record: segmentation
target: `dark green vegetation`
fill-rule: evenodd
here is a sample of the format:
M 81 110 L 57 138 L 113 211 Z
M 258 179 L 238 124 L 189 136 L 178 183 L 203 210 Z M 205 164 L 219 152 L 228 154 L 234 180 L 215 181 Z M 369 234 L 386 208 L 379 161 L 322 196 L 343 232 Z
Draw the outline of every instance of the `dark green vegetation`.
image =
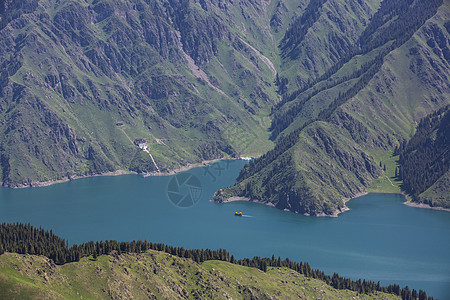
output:
M 263 153 L 272 147 L 266 130 L 270 121 L 267 116 L 277 97 L 272 85 L 274 75 L 270 65 L 260 59 L 258 54 L 242 41 L 233 23 L 225 22 L 235 10 L 222 9 L 210 3 L 195 3 L 191 1 L 76 1 L 25 0 L 21 1 L 1 1 L 0 44 L 0 180 L 4 186 L 25 186 L 33 183 L 108 172 L 120 169 L 140 172 L 156 170 L 154 164 L 131 143 L 137 137 L 146 139 L 155 160 L 161 170 L 165 171 L 199 161 L 239 155 Z
M 448 27 L 449 6 L 441 1 L 390 1 L 386 0 L 376 9 L 377 1 L 366 1 L 361 7 L 351 6 L 359 13 L 359 23 L 346 5 L 347 12 L 337 16 L 332 13 L 339 5 L 331 7 L 330 1 L 311 1 L 303 15 L 293 22 L 282 41 L 280 48 L 282 61 L 277 82 L 283 98 L 273 110 L 272 137 L 276 143 L 275 148 L 251 163 L 242 170 L 236 185 L 215 196 L 216 201 L 221 202 L 236 199 L 249 199 L 273 204 L 279 208 L 311 215 L 335 215 L 345 208 L 344 200 L 364 192 L 385 170 L 374 157 L 384 157 L 386 153 L 392 153 L 401 140 L 409 140 L 414 131 L 414 124 L 428 113 L 448 104 L 450 100 L 449 69 L 449 35 Z M 348 29 L 349 22 L 354 26 L 350 37 L 338 30 Z M 370 18 L 364 18 L 361 11 L 365 11 Z M 328 21 L 333 24 L 333 28 L 327 28 Z M 316 41 L 326 35 L 328 39 Z
M 399 169 L 397 175 L 403 182 L 402 188 L 411 196 L 413 201 L 439 207 L 450 208 L 450 105 L 428 116 L 421 120 L 413 137 L 407 142 L 402 142 L 395 152 L 399 155 Z
M 311 215 L 334 215 L 345 209 L 344 200 L 364 192 L 384 171 L 377 158 L 391 154 L 400 141 L 410 140 L 419 119 L 450 103 L 449 3 L 439 0 L 371 0 L 367 1 L 321 0 L 275 0 L 255 1 L 179 0 L 175 1 L 113 0 L 66 1 L 34 0 L 17 1 L 7 0 L 0 3 L 0 172 L 2 185 L 14 187 L 121 170 L 139 172 L 167 171 L 196 162 L 239 155 L 260 157 L 241 172 L 238 184 L 215 196 L 216 201 L 227 201 L 231 198 L 257 200 L 280 208 Z M 145 138 L 155 162 L 131 142 L 137 138 Z
M 87 286 L 91 284 L 97 288 L 96 292 L 111 290 L 111 286 L 103 281 L 103 276 L 112 280 L 111 274 L 101 275 L 105 272 L 117 271 L 113 265 L 104 266 L 105 262 L 120 264 L 120 273 L 139 275 L 134 281 L 139 280 L 138 286 L 146 286 L 140 292 L 168 297 L 170 296 L 161 292 L 171 286 L 177 289 L 171 292 L 180 293 L 180 298 L 214 298 L 214 293 L 230 293 L 229 288 L 242 295 L 239 297 L 249 298 L 253 292 L 257 292 L 258 299 L 267 293 L 273 293 L 269 280 L 279 281 L 271 276 L 281 273 L 291 278 L 302 278 L 304 284 L 318 284 L 322 286 L 320 293 L 324 294 L 324 289 L 335 294 L 320 296 L 327 298 L 358 294 L 364 297 L 376 298 L 388 296 L 399 296 L 403 299 L 429 299 L 424 291 L 411 290 L 407 287 L 401 288 L 397 285 L 382 286 L 378 283 L 364 280 L 355 281 L 341 277 L 336 272 L 333 276 L 325 275 L 321 270 L 312 270 L 308 263 L 293 262 L 288 259 L 255 257 L 251 259 L 246 258 L 237 260 L 224 249 L 215 250 L 187 250 L 182 247 L 173 247 L 162 244 L 155 244 L 144 241 L 122 242 L 112 241 L 90 242 L 68 248 L 67 242 L 50 232 L 22 224 L 4 224 L 0 225 L 0 293 L 0 297 L 5 298 L 11 293 L 23 293 L 29 297 L 39 292 L 42 283 L 46 289 L 58 293 L 86 292 Z M 210 272 L 205 279 L 203 269 L 210 265 L 212 271 L 220 273 L 230 269 L 234 271 L 219 280 L 229 284 L 217 286 L 216 274 Z M 55 275 L 67 268 L 80 274 L 86 272 L 86 276 L 101 276 L 94 281 L 72 278 L 73 274 Z M 242 272 L 247 272 L 245 281 L 249 280 L 253 281 L 253 276 L 262 277 L 253 283 L 259 283 L 255 291 L 249 286 L 234 285 L 241 280 Z M 287 288 L 280 291 L 290 297 L 307 292 L 304 288 L 298 289 Z M 15 256 L 4 252 L 40 255 L 48 258 L 33 256 Z M 180 278 L 165 277 L 167 272 L 178 274 Z M 264 272 L 249 270 L 242 267 L 256 268 Z M 66 286 L 67 282 L 75 280 L 77 284 Z M 142 265 L 137 266 L 130 262 L 136 262 L 140 260 Z M 110 297 L 114 295 L 105 294 L 101 297 Z M 155 288 L 161 284 L 167 288 Z M 155 285 L 156 276 L 159 280 Z M 90 261 L 85 257 L 92 257 Z M 24 269 L 20 266 L 29 266 Z M 42 278 L 33 278 L 37 275 Z M 60 290 L 62 284 L 64 290 Z M 277 295 L 284 299 L 282 295 Z
M 119 254 L 103 255 L 94 260 L 85 257 L 78 262 L 59 266 L 55 265 L 45 257 L 32 255 L 23 255 L 6 253 L 0 256 L 0 299 L 81 299 L 145 299 L 231 299 L 297 299 L 301 297 L 308 299 L 323 297 L 327 299 L 399 299 L 398 296 L 379 292 L 363 294 L 347 290 L 337 290 L 319 280 L 308 278 L 289 269 L 280 267 L 274 268 L 270 267 L 266 273 L 254 268 L 241 266 L 219 261 L 211 261 L 196 263 L 189 259 L 179 258 L 163 252 L 149 250 L 139 254 Z

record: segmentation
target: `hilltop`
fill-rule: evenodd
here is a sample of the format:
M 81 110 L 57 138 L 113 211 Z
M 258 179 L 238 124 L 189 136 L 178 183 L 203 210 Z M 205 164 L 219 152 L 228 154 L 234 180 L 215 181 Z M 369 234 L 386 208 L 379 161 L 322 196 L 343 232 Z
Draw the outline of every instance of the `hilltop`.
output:
M 219 261 L 210 261 L 198 263 L 157 251 L 150 250 L 141 254 L 102 255 L 96 260 L 85 258 L 80 261 L 59 266 L 44 256 L 26 255 L 7 253 L 0 256 L 0 299 L 39 299 L 43 297 L 54 299 L 94 298 L 99 299 L 145 298 L 152 299 L 273 299 L 296 299 L 300 298 L 311 299 L 317 298 L 332 299 L 400 299 L 400 297 L 389 294 L 378 292 L 367 295 L 347 290 L 337 290 L 319 280 L 310 278 L 286 268 L 270 267 L 266 273 L 254 268 L 241 266 Z

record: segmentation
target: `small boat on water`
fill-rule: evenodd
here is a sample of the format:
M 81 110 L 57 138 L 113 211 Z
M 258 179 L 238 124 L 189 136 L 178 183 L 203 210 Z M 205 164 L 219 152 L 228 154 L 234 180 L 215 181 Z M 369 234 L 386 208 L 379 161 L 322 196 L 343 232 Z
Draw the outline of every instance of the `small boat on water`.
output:
M 235 216 L 243 216 L 243 213 L 241 212 L 235 212 Z

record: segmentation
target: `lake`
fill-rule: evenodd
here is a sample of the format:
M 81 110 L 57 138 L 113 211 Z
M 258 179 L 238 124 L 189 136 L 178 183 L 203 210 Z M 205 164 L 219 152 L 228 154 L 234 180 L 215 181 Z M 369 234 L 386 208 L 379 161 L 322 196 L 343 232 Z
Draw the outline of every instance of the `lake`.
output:
M 320 269 L 331 275 L 335 272 L 353 279 L 363 278 L 379 281 L 383 284 L 395 283 L 417 289 L 424 289 L 428 295 L 450 300 L 450 213 L 409 207 L 402 204 L 404 196 L 396 194 L 371 194 L 354 199 L 347 203 L 351 210 L 342 214 L 337 218 L 314 218 L 283 211 L 256 203 L 240 202 L 217 204 L 209 201 L 216 190 L 233 184 L 237 175 L 246 162 L 239 160 L 227 160 L 166 177 L 144 177 L 136 175 L 85 178 L 41 188 L 10 189 L 0 188 L 0 222 L 26 222 L 49 229 L 72 244 L 90 241 L 111 239 L 126 241 L 141 239 L 189 248 L 225 248 L 237 257 L 269 256 L 273 254 L 297 261 L 308 261 L 313 268 Z M 234 211 L 243 211 L 243 217 L 234 216 Z

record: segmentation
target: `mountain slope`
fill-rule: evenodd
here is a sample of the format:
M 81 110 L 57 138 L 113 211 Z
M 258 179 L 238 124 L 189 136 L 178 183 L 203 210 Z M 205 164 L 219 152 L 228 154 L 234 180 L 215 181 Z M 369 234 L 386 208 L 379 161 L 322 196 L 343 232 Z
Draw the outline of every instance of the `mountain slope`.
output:
M 423 1 L 296 0 L 234 1 L 197 0 L 157 1 L 74 0 L 54 3 L 48 0 L 27 0 L 19 3 L 10 0 L 1 2 L 0 11 L 0 172 L 2 185 L 14 187 L 35 185 L 39 182 L 62 180 L 122 170 L 126 172 L 165 172 L 200 161 L 241 155 L 261 157 L 242 170 L 236 185 L 215 196 L 215 200 L 251 199 L 309 215 L 333 215 L 346 209 L 344 200 L 364 192 L 383 172 L 378 160 L 393 151 L 400 141 L 411 139 L 416 124 L 422 117 L 448 104 L 450 100 L 449 73 L 449 3 L 441 0 Z
M 166 171 L 192 162 L 250 153 L 261 154 L 271 148 L 272 143 L 267 140 L 268 110 L 278 99 L 272 86 L 273 72 L 262 59 L 241 42 L 241 38 L 233 32 L 233 28 L 211 9 L 192 1 L 156 1 L 149 3 L 142 1 L 73 1 L 55 2 L 44 0 L 4 1 L 1 8 L 0 93 L 1 180 L 5 186 L 29 185 L 35 182 L 97 174 L 121 169 L 135 171 L 157 171 L 148 155 L 142 165 L 133 163 L 141 160 L 139 150 L 131 141 L 137 138 L 145 138 L 161 171 Z
M 413 201 L 439 207 L 450 208 L 450 187 L 449 182 L 450 176 L 450 106 L 447 106 L 432 114 L 422 119 L 417 128 L 416 132 L 410 141 L 401 143 L 396 151 L 399 155 L 399 166 L 398 177 L 403 181 L 402 188 L 411 196 Z
M 410 137 L 415 125 L 424 115 L 448 104 L 450 100 L 449 59 L 447 54 L 449 47 L 449 33 L 446 26 L 450 11 L 448 4 L 436 2 L 434 7 L 428 6 L 428 11 L 424 12 L 421 2 L 413 3 L 403 1 L 404 8 L 392 13 L 389 6 L 401 4 L 385 0 L 370 22 L 377 22 L 391 18 L 385 25 L 368 25 L 359 39 L 359 50 L 350 52 L 349 56 L 316 81 L 292 93 L 287 93 L 275 112 L 272 129 L 277 142 L 275 149 L 251 163 L 241 173 L 235 186 L 215 195 L 215 200 L 220 202 L 238 199 L 248 199 L 274 205 L 279 208 L 312 215 L 333 215 L 345 209 L 344 200 L 363 192 L 383 171 L 374 157 L 392 150 L 399 141 Z M 425 22 L 423 15 L 431 18 Z
M 266 299 L 270 298 L 287 299 L 322 297 L 329 299 L 355 298 L 356 299 L 400 299 L 400 297 L 380 292 L 372 293 L 368 295 L 346 290 L 336 290 L 318 279 L 312 279 L 286 268 L 270 268 L 266 273 L 254 268 L 241 266 L 219 261 L 209 261 L 198 264 L 189 259 L 185 259 L 156 251 L 150 250 L 141 254 L 102 255 L 96 260 L 85 258 L 78 262 L 58 266 L 47 258 L 41 256 L 13 254 L 7 253 L 0 256 L 0 299 L 7 299 L 39 299 L 43 297 L 55 299 L 89 298 L 102 299 L 136 298 L 163 299 Z

